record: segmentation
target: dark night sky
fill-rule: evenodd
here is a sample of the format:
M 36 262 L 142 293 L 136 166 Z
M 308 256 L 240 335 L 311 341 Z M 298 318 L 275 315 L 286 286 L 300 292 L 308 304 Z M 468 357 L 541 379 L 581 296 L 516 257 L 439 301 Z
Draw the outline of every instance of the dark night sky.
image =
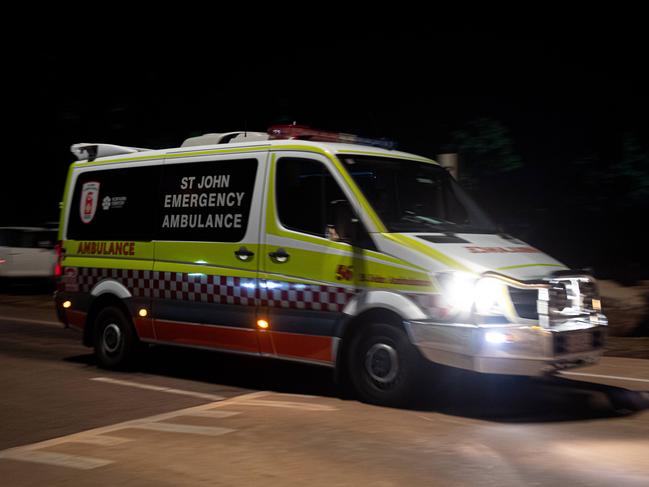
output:
M 80 35 L 41 44 L 37 49 L 22 51 L 11 60 L 10 88 L 5 90 L 5 113 L 11 121 L 9 159 L 5 160 L 0 201 L 0 224 L 17 224 L 56 219 L 67 166 L 73 160 L 68 147 L 74 142 L 102 142 L 157 148 L 178 146 L 184 138 L 201 133 L 242 129 L 263 130 L 274 121 L 287 120 L 371 136 L 387 136 L 398 140 L 402 149 L 433 156 L 448 143 L 452 132 L 475 117 L 491 117 L 504 123 L 511 131 L 516 149 L 527 166 L 542 171 L 581 157 L 597 156 L 603 165 L 619 151 L 622 134 L 631 129 L 649 140 L 646 43 L 630 37 L 576 34 L 569 38 L 551 35 L 530 39 L 497 37 L 492 34 L 455 32 L 408 36 L 387 34 L 370 38 L 313 44 L 286 37 L 257 39 L 206 34 L 193 38 L 120 36 L 121 41 L 92 42 Z

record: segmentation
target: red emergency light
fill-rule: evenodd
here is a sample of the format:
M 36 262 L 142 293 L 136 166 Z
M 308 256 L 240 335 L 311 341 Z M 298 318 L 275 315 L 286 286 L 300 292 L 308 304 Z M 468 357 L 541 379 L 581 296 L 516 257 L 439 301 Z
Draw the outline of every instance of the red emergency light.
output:
M 63 272 L 62 271 L 63 247 L 62 248 L 63 243 L 62 241 L 58 241 L 55 246 L 56 261 L 54 271 L 54 277 L 58 279 L 62 277 Z
M 304 140 L 326 142 L 332 142 L 354 144 L 366 145 L 384 148 L 392 151 L 397 145 L 394 141 L 386 139 L 377 139 L 362 137 L 356 135 L 350 134 L 313 129 L 307 126 L 294 124 L 279 124 L 269 127 L 268 132 L 270 140 L 283 139 Z

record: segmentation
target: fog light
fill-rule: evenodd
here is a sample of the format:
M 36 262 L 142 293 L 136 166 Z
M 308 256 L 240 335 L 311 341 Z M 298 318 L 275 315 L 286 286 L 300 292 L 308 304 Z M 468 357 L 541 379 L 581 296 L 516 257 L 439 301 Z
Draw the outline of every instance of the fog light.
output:
M 485 341 L 492 344 L 501 344 L 513 341 L 510 336 L 510 335 L 500 332 L 490 331 L 485 333 Z
M 141 308 L 140 310 L 139 308 L 138 315 L 141 317 L 145 317 L 149 314 L 148 313 L 147 309 L 143 308 Z
M 71 301 L 67 300 L 62 303 L 62 307 L 66 309 L 71 307 L 72 305 Z

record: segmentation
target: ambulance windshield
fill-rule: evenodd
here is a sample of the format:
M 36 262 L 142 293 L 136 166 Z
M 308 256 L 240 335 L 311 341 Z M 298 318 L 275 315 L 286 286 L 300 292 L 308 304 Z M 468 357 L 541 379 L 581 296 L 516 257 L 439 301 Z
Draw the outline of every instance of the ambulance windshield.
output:
M 444 169 L 434 164 L 416 161 L 366 156 L 340 156 L 347 170 L 390 232 L 444 232 L 467 233 L 498 233 L 497 227 Z

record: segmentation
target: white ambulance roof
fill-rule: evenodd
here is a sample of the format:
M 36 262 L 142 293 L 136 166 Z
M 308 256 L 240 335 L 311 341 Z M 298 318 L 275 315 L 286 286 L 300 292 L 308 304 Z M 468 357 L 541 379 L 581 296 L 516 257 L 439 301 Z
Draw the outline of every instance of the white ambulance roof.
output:
M 385 149 L 367 145 L 309 141 L 292 139 L 276 139 L 259 142 L 233 143 L 198 146 L 176 148 L 167 150 L 168 153 L 177 155 L 184 154 L 191 155 L 192 152 L 202 152 L 211 150 L 226 149 L 232 149 L 252 147 L 258 147 L 261 149 L 280 149 L 287 146 L 296 147 L 304 147 L 308 150 L 309 147 L 320 149 L 334 154 L 365 155 L 374 155 L 384 157 L 388 157 L 408 159 L 436 163 L 433 159 L 405 152 Z
M 133 162 L 159 159 L 163 159 L 167 154 L 176 156 L 185 155 L 189 157 L 211 151 L 225 150 L 229 151 L 237 149 L 256 148 L 260 150 L 278 150 L 291 147 L 292 151 L 302 147 L 307 151 L 311 148 L 317 149 L 334 154 L 363 155 L 415 160 L 437 164 L 434 160 L 421 156 L 405 152 L 385 149 L 367 145 L 337 143 L 331 142 L 319 142 L 290 139 L 271 140 L 254 142 L 243 142 L 227 143 L 153 150 L 138 150 L 138 152 L 97 158 L 90 163 L 94 165 L 100 165 L 104 163 Z M 86 165 L 88 160 L 81 160 L 74 163 L 76 165 Z

